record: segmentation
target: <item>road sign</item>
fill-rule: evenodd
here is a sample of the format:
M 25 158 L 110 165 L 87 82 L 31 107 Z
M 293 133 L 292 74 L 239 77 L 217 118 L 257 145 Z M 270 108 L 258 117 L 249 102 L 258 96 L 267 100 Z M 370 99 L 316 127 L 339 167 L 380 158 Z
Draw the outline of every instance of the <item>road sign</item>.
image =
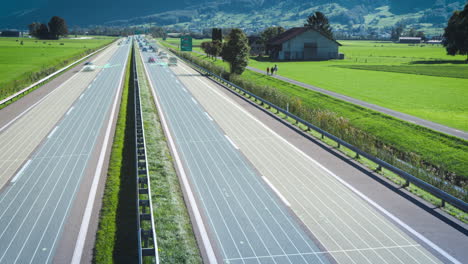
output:
M 192 51 L 192 37 L 190 36 L 181 36 L 181 51 Z

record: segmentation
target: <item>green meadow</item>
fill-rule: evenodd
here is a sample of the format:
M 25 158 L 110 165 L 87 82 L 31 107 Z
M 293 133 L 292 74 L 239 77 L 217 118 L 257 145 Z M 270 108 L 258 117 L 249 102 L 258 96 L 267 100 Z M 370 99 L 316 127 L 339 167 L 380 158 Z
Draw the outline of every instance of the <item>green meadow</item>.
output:
M 4 98 L 25 87 L 29 84 L 40 79 L 82 56 L 91 52 L 111 42 L 115 38 L 105 37 L 97 37 L 90 39 L 71 39 L 49 40 L 40 40 L 25 38 L 0 38 L 0 99 Z M 20 44 L 23 40 L 23 45 Z
M 386 42 L 356 41 L 341 41 L 340 52 L 345 54 L 345 60 L 318 61 L 312 62 L 297 61 L 293 62 L 278 62 L 270 61 L 266 58 L 251 58 L 249 65 L 262 70 L 277 64 L 279 69 L 278 74 L 299 81 L 385 107 L 462 130 L 468 131 L 468 67 L 465 56 L 449 56 L 445 54 L 445 50 L 442 46 L 397 44 Z

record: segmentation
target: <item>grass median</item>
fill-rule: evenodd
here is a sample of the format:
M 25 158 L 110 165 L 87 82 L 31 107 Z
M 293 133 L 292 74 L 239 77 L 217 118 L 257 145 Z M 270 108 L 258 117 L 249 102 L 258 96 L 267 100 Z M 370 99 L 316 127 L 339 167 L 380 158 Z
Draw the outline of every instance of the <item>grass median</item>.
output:
M 202 261 L 192 228 L 189 216 L 184 201 L 178 177 L 176 173 L 166 139 L 161 126 L 158 113 L 150 89 L 151 89 L 146 79 L 141 58 L 137 55 L 137 66 L 139 78 L 142 108 L 149 169 L 156 232 L 160 259 L 160 263 L 189 263 L 193 264 L 202 263 Z
M 134 90 L 133 85 L 133 75 L 131 71 L 131 57 L 130 55 L 126 71 L 124 87 L 122 94 L 121 102 L 111 154 L 100 215 L 99 224 L 94 251 L 93 263 L 137 263 L 138 259 L 137 243 L 136 211 L 137 213 L 136 202 L 135 150 L 134 139 L 134 105 L 133 94 Z

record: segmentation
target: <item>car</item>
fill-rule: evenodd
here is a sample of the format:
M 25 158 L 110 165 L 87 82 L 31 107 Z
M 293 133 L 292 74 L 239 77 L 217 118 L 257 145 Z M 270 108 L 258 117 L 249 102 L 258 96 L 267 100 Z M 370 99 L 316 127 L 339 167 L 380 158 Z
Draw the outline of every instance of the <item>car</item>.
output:
M 85 65 L 83 69 L 84 72 L 88 72 L 93 71 L 96 69 L 96 66 L 92 64 L 90 65 Z
M 168 58 L 168 57 L 167 53 L 161 51 L 159 54 L 159 57 L 162 58 Z
M 177 58 L 173 56 L 169 57 L 168 61 L 168 65 L 170 66 L 174 65 L 172 66 L 177 66 Z
M 148 59 L 148 63 L 154 63 L 155 61 L 156 60 L 152 57 L 149 57 Z
M 142 49 L 143 52 L 147 52 L 148 51 L 146 47 Z
M 93 65 L 93 63 L 89 61 L 88 61 L 83 65 Z

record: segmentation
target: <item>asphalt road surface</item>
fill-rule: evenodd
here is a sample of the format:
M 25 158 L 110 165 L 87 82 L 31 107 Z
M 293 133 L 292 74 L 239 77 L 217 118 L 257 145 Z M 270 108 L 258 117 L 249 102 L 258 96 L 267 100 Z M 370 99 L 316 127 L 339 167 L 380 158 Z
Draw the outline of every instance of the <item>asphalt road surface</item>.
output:
M 330 263 L 328 254 L 315 254 L 321 251 L 320 245 L 313 241 L 289 212 L 289 210 L 274 193 L 226 135 L 208 115 L 168 67 L 160 65 L 161 59 L 154 64 L 146 63 L 148 56 L 155 56 L 144 52 L 144 59 L 152 86 L 155 89 L 176 144 L 197 194 L 209 231 L 223 261 L 230 264 L 245 263 Z
M 114 44 L 95 60 L 98 69 L 93 72 L 79 72 L 36 104 L 30 110 L 0 131 L 1 178 L 4 186 L 0 193 L 0 263 L 51 263 L 54 258 L 56 248 L 78 189 L 96 145 L 98 136 L 109 118 L 110 109 L 118 90 L 128 56 L 130 45 L 118 46 Z
M 457 262 L 457 260 L 410 227 L 406 228 L 403 222 L 345 182 L 340 178 L 269 129 L 234 102 L 218 91 L 210 81 L 182 63 L 177 67 L 172 67 L 175 82 L 183 84 L 182 90 L 186 89 L 196 102 L 206 110 L 205 116 L 216 122 L 236 147 L 240 149 L 257 171 L 256 179 L 263 179 L 274 191 L 283 204 L 291 208 L 314 237 L 325 250 L 313 253 L 318 255 L 327 254 L 340 263 L 426 263 Z M 175 90 L 180 89 L 173 84 Z

